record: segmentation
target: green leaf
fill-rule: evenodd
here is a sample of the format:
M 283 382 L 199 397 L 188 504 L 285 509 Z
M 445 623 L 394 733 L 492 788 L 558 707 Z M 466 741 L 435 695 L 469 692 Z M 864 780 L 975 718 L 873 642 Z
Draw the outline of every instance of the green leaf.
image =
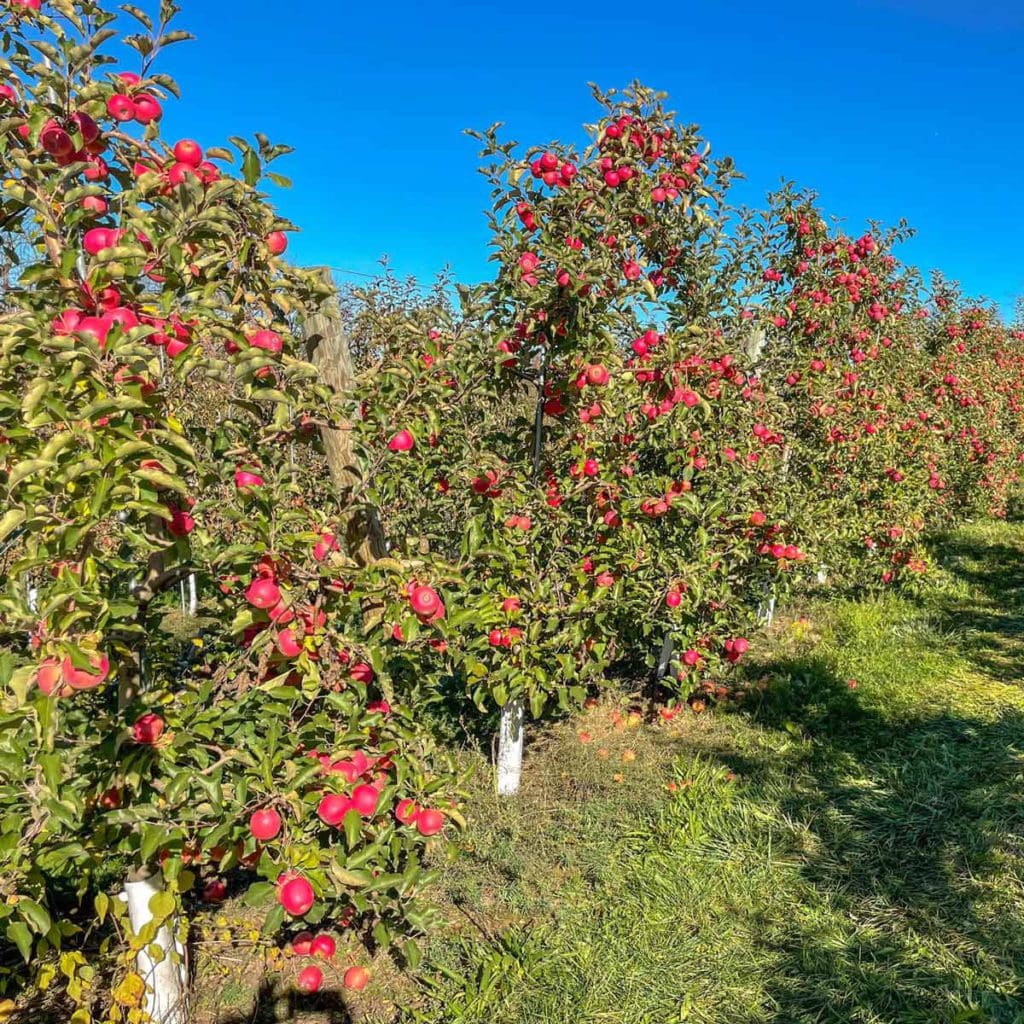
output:
M 159 890 L 149 899 L 149 908 L 154 917 L 161 921 L 165 920 L 175 912 L 177 906 L 177 902 L 172 893 L 166 890 Z
M 26 515 L 24 510 L 17 508 L 12 508 L 5 512 L 0 519 L 0 542 L 5 539 L 24 522 Z
M 343 822 L 347 848 L 352 851 L 357 845 L 360 838 L 362 827 L 362 820 L 358 812 L 354 809 L 348 811 L 345 816 Z
M 30 960 L 33 947 L 33 940 L 28 928 L 22 920 L 9 924 L 6 930 L 7 937 L 17 948 L 26 962 Z
M 254 187 L 259 180 L 261 175 L 261 164 L 258 156 L 255 151 L 250 148 L 244 152 L 242 169 L 244 179 L 247 185 Z

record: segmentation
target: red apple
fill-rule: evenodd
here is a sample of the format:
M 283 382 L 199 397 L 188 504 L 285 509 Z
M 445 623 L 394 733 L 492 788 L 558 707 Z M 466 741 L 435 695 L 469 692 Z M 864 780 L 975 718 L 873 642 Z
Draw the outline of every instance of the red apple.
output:
M 136 115 L 136 106 L 133 100 L 129 96 L 122 94 L 114 94 L 107 102 L 107 112 L 113 119 L 119 122 L 127 122 L 135 119 Z
M 307 879 L 301 875 L 296 874 L 291 876 L 285 875 L 279 879 L 278 900 L 289 915 L 297 917 L 306 914 L 312 907 L 315 899 L 313 888 Z
M 411 450 L 415 445 L 415 438 L 409 430 L 403 429 L 394 435 L 388 443 L 388 450 L 395 452 L 405 452 Z
M 135 119 L 138 123 L 146 125 L 161 118 L 163 112 L 159 101 L 154 97 L 148 94 L 141 94 L 135 98 Z
M 325 934 L 319 934 L 312 940 L 310 952 L 312 956 L 329 959 L 334 957 L 336 953 L 336 942 L 332 936 Z
M 132 735 L 135 742 L 141 745 L 153 745 L 157 743 L 164 731 L 166 722 L 155 713 L 146 713 L 136 720 L 132 728 Z
M 256 608 L 265 609 L 273 608 L 281 602 L 281 592 L 274 580 L 266 577 L 260 577 L 252 581 L 245 593 L 246 600 Z
M 379 799 L 379 793 L 372 785 L 359 785 L 352 792 L 352 806 L 364 817 L 371 817 L 376 811 Z
M 407 798 L 400 801 L 394 810 L 395 817 L 402 825 L 409 825 L 414 823 L 420 810 L 419 806 L 412 800 Z
M 346 971 L 343 977 L 343 984 L 346 989 L 353 991 L 362 991 L 368 983 L 370 978 L 369 972 L 364 968 L 359 966 L 353 966 Z
M 353 800 L 341 794 L 330 793 L 321 798 L 318 806 L 317 814 L 324 823 L 336 827 L 342 823 L 346 814 L 353 806 Z
M 269 234 L 266 239 L 266 243 L 269 250 L 273 255 L 280 255 L 287 249 L 288 243 L 288 239 L 284 232 L 278 231 L 274 231 Z
M 301 971 L 298 976 L 296 982 L 296 986 L 301 992 L 309 994 L 316 993 L 321 987 L 323 980 L 323 974 L 320 968 L 315 966 L 308 966 Z
M 203 161 L 203 151 L 199 144 L 193 140 L 189 139 L 183 139 L 176 143 L 172 150 L 176 161 L 189 165 L 194 168 L 198 167 Z
M 281 832 L 282 822 L 280 815 L 274 810 L 269 807 L 255 811 L 249 818 L 249 829 L 253 837 L 261 841 L 268 841 L 273 839 Z
M 417 829 L 422 836 L 433 836 L 442 830 L 444 826 L 444 818 L 440 811 L 433 809 L 423 809 L 418 812 L 415 820 Z

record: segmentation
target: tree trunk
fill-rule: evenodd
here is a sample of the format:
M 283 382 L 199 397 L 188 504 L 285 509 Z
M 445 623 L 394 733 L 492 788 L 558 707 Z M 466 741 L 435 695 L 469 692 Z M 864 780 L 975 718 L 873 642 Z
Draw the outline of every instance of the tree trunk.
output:
M 142 1005 L 153 1024 L 187 1024 L 187 994 L 185 950 L 173 935 L 173 921 L 161 926 L 150 944 L 137 953 L 137 970 L 147 986 Z M 149 903 L 163 887 L 162 878 L 158 875 L 125 882 L 124 894 L 133 932 L 137 935 L 154 918 Z M 149 954 L 155 945 L 161 952 L 158 960 Z
M 497 764 L 497 791 L 499 796 L 514 796 L 519 792 L 522 768 L 524 730 L 524 703 L 521 697 L 507 702 L 501 709 L 500 727 L 498 739 Z
M 324 302 L 319 311 L 306 319 L 304 327 L 309 358 L 319 371 L 321 381 L 331 388 L 341 401 L 350 388 L 355 374 L 348 342 L 343 330 L 336 296 L 333 292 Z M 336 427 L 324 427 L 321 433 L 331 479 L 344 503 L 361 480 L 348 422 L 342 422 Z M 367 565 L 387 554 L 383 533 L 376 511 L 369 507 L 354 509 L 346 527 L 346 551 L 361 565 Z M 333 286 L 329 269 L 323 268 L 324 279 Z

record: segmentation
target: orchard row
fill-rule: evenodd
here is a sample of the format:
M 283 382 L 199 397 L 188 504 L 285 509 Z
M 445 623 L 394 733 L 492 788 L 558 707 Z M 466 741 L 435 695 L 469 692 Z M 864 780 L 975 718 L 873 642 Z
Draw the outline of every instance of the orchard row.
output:
M 612 673 L 646 674 L 668 636 L 675 654 L 660 683 L 668 714 L 732 694 L 760 604 L 820 579 L 889 587 L 927 570 L 924 532 L 967 515 L 1003 511 L 1020 462 L 1021 338 L 939 279 L 928 288 L 893 257 L 896 232 L 851 237 L 825 222 L 809 196 L 783 191 L 761 215 L 737 215 L 726 202 L 733 169 L 644 89 L 599 98 L 603 113 L 584 149 L 558 144 L 523 151 L 482 134 L 493 189 L 495 280 L 446 298 L 395 300 L 387 284 L 348 305 L 356 376 L 343 392 L 321 327 L 337 316 L 323 278 L 283 261 L 289 229 L 259 190 L 286 147 L 234 138 L 229 149 L 161 136 L 162 109 L 178 88 L 154 67 L 161 50 L 185 38 L 170 25 L 174 5 L 129 12 L 138 67 L 127 71 L 111 54 L 115 14 L 94 0 L 7 4 L 0 114 L 5 250 L 17 264 L 0 316 L 0 923 L 15 953 L 0 958 L 0 995 L 61 983 L 83 1020 L 125 1020 L 138 1004 L 171 1021 L 156 942 L 169 965 L 195 899 L 221 900 L 233 885 L 266 913 L 265 931 L 302 953 L 351 957 L 361 938 L 419 959 L 414 936 L 432 928 L 430 851 L 461 825 L 458 767 L 432 736 L 439 715 L 527 707 L 536 716 L 578 705 Z M 168 629 L 179 586 L 192 577 L 202 598 L 197 630 Z M 152 893 L 141 909 L 112 898 L 125 881 Z M 320 986 L 320 968 L 307 964 L 295 980 L 304 991 Z M 368 982 L 353 965 L 350 988 Z

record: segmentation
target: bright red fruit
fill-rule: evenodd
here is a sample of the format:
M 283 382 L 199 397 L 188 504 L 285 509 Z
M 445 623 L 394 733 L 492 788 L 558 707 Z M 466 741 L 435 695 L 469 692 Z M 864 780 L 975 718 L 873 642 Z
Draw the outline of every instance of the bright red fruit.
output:
M 324 796 L 318 805 L 317 814 L 324 823 L 333 826 L 341 824 L 346 814 L 353 806 L 353 801 L 344 795 L 331 793 Z
M 307 879 L 300 875 L 283 876 L 279 881 L 278 894 L 278 901 L 291 916 L 304 916 L 312 907 L 315 899 L 313 888 Z
M 403 429 L 394 435 L 388 443 L 388 450 L 396 452 L 403 452 L 411 450 L 415 445 L 415 439 L 410 431 Z
M 162 108 L 160 104 L 155 98 L 148 94 L 141 94 L 135 98 L 135 120 L 139 123 L 145 125 L 162 118 Z
M 135 119 L 136 115 L 136 106 L 133 100 L 125 94 L 114 94 L 107 102 L 107 112 L 114 120 L 124 123 Z
M 282 821 L 279 813 L 270 808 L 264 808 L 253 813 L 249 820 L 249 829 L 253 837 L 261 841 L 268 841 L 273 839 L 280 833 L 282 826 Z
M 274 580 L 264 577 L 259 577 L 252 582 L 247 589 L 245 595 L 247 602 L 257 608 L 269 610 L 281 602 L 281 592 Z
M 265 481 L 260 475 L 244 470 L 240 470 L 235 473 L 235 485 L 240 489 L 259 487 L 263 485 Z
M 419 811 L 416 817 L 416 827 L 420 834 L 424 836 L 431 836 L 436 834 L 442 830 L 444 826 L 444 818 L 440 811 L 433 809 L 424 809 Z
M 65 683 L 61 661 L 55 658 L 48 658 L 39 665 L 36 675 L 36 682 L 39 688 L 45 695 L 68 696 L 73 692 L 72 688 Z
M 274 231 L 269 234 L 266 239 L 266 243 L 269 250 L 273 255 L 281 255 L 287 249 L 288 243 L 288 239 L 284 232 L 278 231 Z
M 379 799 L 379 793 L 372 785 L 359 785 L 352 792 L 352 806 L 364 817 L 371 817 L 376 811 Z
M 409 602 L 416 615 L 422 618 L 430 618 L 437 612 L 441 605 L 440 597 L 434 589 L 428 586 L 416 586 L 409 592 Z
M 296 955 L 307 956 L 311 954 L 313 935 L 308 931 L 304 931 L 296 935 L 291 944 L 291 949 Z
M 329 959 L 335 956 L 336 952 L 336 943 L 333 937 L 325 934 L 319 934 L 312 940 L 310 952 L 312 956 L 317 956 Z
M 194 168 L 198 167 L 203 161 L 203 150 L 195 140 L 185 139 L 176 143 L 173 149 L 173 153 L 176 161 L 189 165 Z
M 370 979 L 369 973 L 364 967 L 355 966 L 348 969 L 343 976 L 343 984 L 346 989 L 354 991 L 362 991 L 366 986 Z
M 146 713 L 136 720 L 132 728 L 132 736 L 136 743 L 143 745 L 155 745 L 165 730 L 165 723 L 163 719 L 154 713 Z
M 309 994 L 315 993 L 321 988 L 323 981 L 323 974 L 320 968 L 315 966 L 308 966 L 301 971 L 297 977 L 296 982 L 296 986 L 301 992 Z
M 102 683 L 109 673 L 109 661 L 106 655 L 99 654 L 90 658 L 90 667 L 94 670 L 91 672 L 75 668 L 70 658 L 65 658 L 62 667 L 63 676 L 66 683 L 74 690 L 84 690 L 94 688 Z
M 397 820 L 404 825 L 409 825 L 415 822 L 420 810 L 417 804 L 412 799 L 403 799 L 397 805 L 394 813 Z

